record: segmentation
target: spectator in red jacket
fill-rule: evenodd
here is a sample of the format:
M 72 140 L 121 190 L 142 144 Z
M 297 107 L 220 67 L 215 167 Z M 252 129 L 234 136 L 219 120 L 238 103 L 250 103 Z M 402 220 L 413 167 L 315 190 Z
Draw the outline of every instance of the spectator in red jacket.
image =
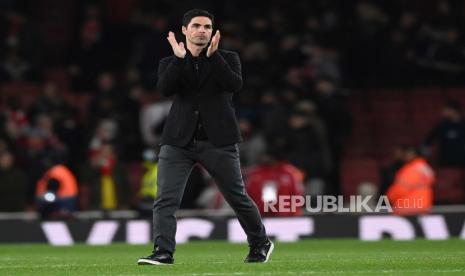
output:
M 261 157 L 261 164 L 250 171 L 246 180 L 246 188 L 249 195 L 255 202 L 262 215 L 269 216 L 298 216 L 302 214 L 301 208 L 298 208 L 294 211 L 284 212 L 279 210 L 277 204 L 275 205 L 278 212 L 265 212 L 265 206 L 266 202 L 279 202 L 279 196 L 304 196 L 304 190 L 303 183 L 304 177 L 304 173 L 287 161 L 282 161 L 277 159 L 271 154 L 266 154 Z M 273 209 L 268 209 L 269 211 Z

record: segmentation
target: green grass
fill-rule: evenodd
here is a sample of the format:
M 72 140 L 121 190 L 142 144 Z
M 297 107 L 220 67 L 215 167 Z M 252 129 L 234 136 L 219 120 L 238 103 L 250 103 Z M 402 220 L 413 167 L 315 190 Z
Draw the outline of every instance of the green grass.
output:
M 246 264 L 242 262 L 247 252 L 247 246 L 243 244 L 232 244 L 224 242 L 194 242 L 184 245 L 179 245 L 175 257 L 175 266 L 136 266 L 137 257 L 148 255 L 151 246 L 134 246 L 122 244 L 115 244 L 108 246 L 93 246 L 79 245 L 68 247 L 53 247 L 45 245 L 0 245 L 0 275 L 198 275 L 351 275 L 465 275 L 465 241 L 456 239 L 445 241 L 432 241 L 420 240 L 404 242 L 386 240 L 378 242 L 362 242 L 355 240 L 308 240 L 296 243 L 276 243 L 274 252 L 268 264 Z

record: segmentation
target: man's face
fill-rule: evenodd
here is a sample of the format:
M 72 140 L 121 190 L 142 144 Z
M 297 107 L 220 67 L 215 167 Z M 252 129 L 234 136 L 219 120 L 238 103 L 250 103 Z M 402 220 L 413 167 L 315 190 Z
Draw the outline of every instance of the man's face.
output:
M 298 114 L 293 114 L 289 119 L 289 125 L 294 129 L 300 129 L 306 126 L 307 124 L 308 119 L 304 115 Z
M 321 94 L 327 94 L 331 93 L 334 89 L 334 85 L 329 81 L 325 80 L 321 80 L 317 82 L 316 87 L 317 92 L 318 92 Z
M 14 162 L 14 159 L 11 153 L 10 153 L 7 152 L 0 155 L 0 169 L 2 169 L 6 170 L 12 167 Z
M 189 23 L 187 27 L 183 26 L 182 29 L 183 34 L 186 36 L 186 40 L 195 45 L 200 46 L 206 46 L 209 42 L 212 35 L 212 21 L 207 17 L 200 16 L 198 17 L 194 17 Z
M 404 154 L 404 162 L 409 162 L 413 160 L 417 157 L 415 151 L 416 150 L 411 149 L 407 149 Z

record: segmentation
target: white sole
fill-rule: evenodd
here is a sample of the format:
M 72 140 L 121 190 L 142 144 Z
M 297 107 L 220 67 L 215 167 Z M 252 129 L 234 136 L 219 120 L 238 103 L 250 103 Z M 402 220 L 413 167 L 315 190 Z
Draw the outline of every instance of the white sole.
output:
M 272 252 L 273 252 L 274 248 L 274 244 L 275 243 L 271 242 L 271 246 L 268 252 L 265 260 L 264 263 L 268 262 L 269 258 L 270 257 Z
M 139 265 L 173 265 L 171 264 L 163 263 L 156 261 L 149 260 L 145 259 L 139 259 L 137 263 Z

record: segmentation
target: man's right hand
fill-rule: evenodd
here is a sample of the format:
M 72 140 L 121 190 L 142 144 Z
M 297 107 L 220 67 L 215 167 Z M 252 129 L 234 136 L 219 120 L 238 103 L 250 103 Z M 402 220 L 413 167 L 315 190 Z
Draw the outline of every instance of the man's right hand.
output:
M 183 42 L 177 42 L 175 37 L 174 33 L 170 31 L 167 38 L 172 48 L 175 55 L 180 58 L 184 58 L 186 54 L 186 50 Z

